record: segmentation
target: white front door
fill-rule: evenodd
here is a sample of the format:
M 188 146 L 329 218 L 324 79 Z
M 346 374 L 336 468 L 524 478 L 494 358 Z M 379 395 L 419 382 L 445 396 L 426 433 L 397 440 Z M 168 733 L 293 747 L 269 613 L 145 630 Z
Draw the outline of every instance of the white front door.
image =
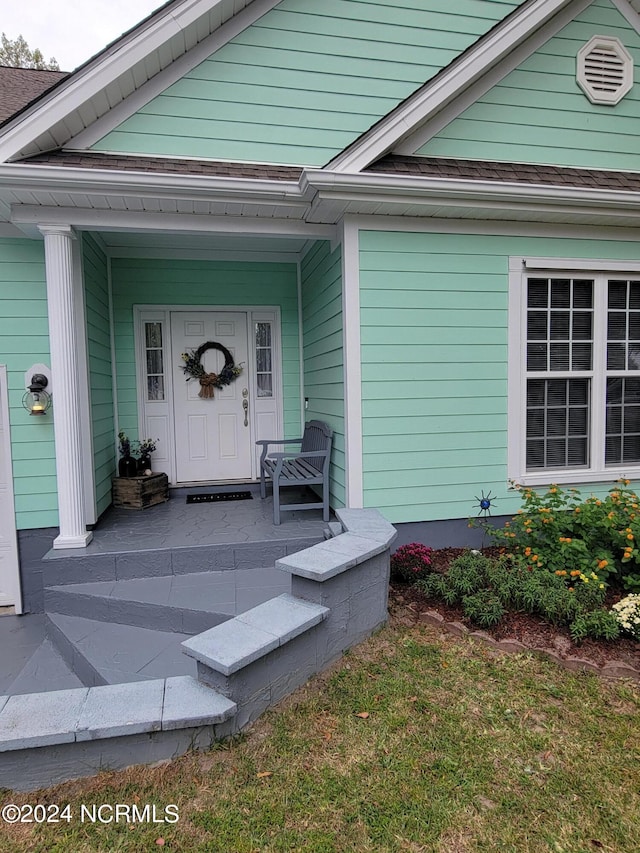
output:
M 21 613 L 21 596 L 15 518 L 10 439 L 9 432 L 9 413 L 6 366 L 0 366 L 0 606 L 14 606 L 17 613 Z
M 177 483 L 249 479 L 251 475 L 251 431 L 249 427 L 249 371 L 247 312 L 229 311 L 171 311 L 171 338 L 173 357 L 173 399 L 175 426 L 176 460 Z M 236 365 L 243 364 L 243 371 L 237 379 L 221 389 L 215 388 L 213 399 L 199 396 L 202 389 L 197 378 L 186 381 L 187 377 L 181 368 L 181 354 L 197 349 L 207 342 L 222 344 L 232 355 Z M 224 355 L 216 349 L 208 349 L 202 356 L 201 363 L 207 373 L 219 373 L 225 362 Z

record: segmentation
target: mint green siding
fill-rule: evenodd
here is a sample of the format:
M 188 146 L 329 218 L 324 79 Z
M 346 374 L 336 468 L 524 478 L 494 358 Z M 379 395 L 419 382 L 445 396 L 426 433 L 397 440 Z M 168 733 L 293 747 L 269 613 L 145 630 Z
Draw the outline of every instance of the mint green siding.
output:
M 615 106 L 592 104 L 577 85 L 576 78 L 576 57 L 579 50 L 594 35 L 617 36 L 634 58 L 636 80 L 640 69 L 640 36 L 609 0 L 597 0 L 592 5 L 420 149 L 417 154 L 463 158 L 550 164 L 580 167 L 640 170 L 638 139 L 640 132 L 640 87 L 637 82 L 630 92 Z
M 53 526 L 58 524 L 54 442 L 52 417 L 35 418 L 30 416 L 21 404 L 25 390 L 25 373 L 33 364 L 50 362 L 49 353 L 48 320 L 43 242 L 24 239 L 0 239 L 0 362 L 7 365 L 9 393 L 9 412 L 17 529 L 28 529 Z
M 632 242 L 371 231 L 360 232 L 360 272 L 364 490 L 365 506 L 378 507 L 391 522 L 401 522 L 468 517 L 478 513 L 476 496 L 490 491 L 498 498 L 496 513 L 514 513 L 520 504 L 514 493 L 507 492 L 507 390 L 508 256 L 615 259 L 640 261 L 640 244 Z
M 115 452 L 115 434 L 112 377 L 107 260 L 103 252 L 89 234 L 84 234 L 83 239 L 83 262 L 85 285 L 87 340 L 89 364 L 91 417 L 96 501 L 98 516 L 111 504 L 111 485 L 116 463 Z
M 285 0 L 94 145 L 96 150 L 313 165 L 323 165 L 452 60 L 519 4 L 502 0 L 456 0 L 455 4 L 442 0 L 412 0 L 399 4 L 394 0 Z
M 307 419 L 318 419 L 327 422 L 334 431 L 330 489 L 332 506 L 345 506 L 345 449 L 343 349 L 342 280 L 342 255 L 340 246 L 331 252 L 328 242 L 317 242 L 304 258 L 301 266 L 303 334 L 304 394 L 309 401 L 309 407 L 304 414 Z
M 134 305 L 185 306 L 279 306 L 281 310 L 284 407 L 284 427 L 287 436 L 298 436 L 300 428 L 300 373 L 297 288 L 297 269 L 294 263 L 269 263 L 128 259 L 112 259 L 112 276 L 119 426 L 132 438 L 137 438 L 138 424 L 134 336 Z

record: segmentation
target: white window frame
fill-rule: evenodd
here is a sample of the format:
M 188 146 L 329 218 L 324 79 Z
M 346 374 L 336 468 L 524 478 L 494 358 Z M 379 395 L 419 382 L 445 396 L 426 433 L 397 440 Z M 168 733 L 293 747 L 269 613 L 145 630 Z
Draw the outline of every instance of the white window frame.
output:
M 605 407 L 595 401 L 603 402 L 604 390 L 596 393 L 595 386 L 599 383 L 603 388 L 606 363 L 607 291 L 602 281 L 618 277 L 640 278 L 640 262 L 574 259 L 526 258 L 520 256 L 509 258 L 508 394 L 508 478 L 518 484 L 530 486 L 547 486 L 552 483 L 562 484 L 612 482 L 621 477 L 640 478 L 640 465 L 604 465 L 605 426 Z M 560 275 L 594 279 L 594 324 L 593 373 L 594 403 L 591 407 L 589 428 L 591 439 L 590 449 L 591 463 L 590 468 L 549 469 L 526 472 L 526 402 L 527 278 L 539 276 L 556 277 Z

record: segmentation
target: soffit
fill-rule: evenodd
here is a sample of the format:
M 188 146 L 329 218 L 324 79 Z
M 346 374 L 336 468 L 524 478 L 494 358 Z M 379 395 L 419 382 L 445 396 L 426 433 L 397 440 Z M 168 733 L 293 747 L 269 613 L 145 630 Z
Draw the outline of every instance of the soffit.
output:
M 0 160 L 19 159 L 36 153 L 58 149 L 151 80 L 159 73 L 221 28 L 224 24 L 251 4 L 254 0 L 171 0 L 104 49 L 4 123 L 0 137 Z

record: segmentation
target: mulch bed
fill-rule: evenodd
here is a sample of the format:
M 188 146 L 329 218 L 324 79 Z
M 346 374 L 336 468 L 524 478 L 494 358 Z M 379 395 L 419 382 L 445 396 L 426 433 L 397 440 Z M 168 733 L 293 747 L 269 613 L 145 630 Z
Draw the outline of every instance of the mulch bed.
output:
M 496 641 L 515 640 L 531 650 L 549 649 L 555 656 L 565 660 L 576 658 L 592 662 L 599 667 L 615 665 L 619 662 L 640 671 L 640 643 L 630 639 L 623 639 L 613 642 L 586 640 L 579 644 L 574 643 L 567 629 L 551 625 L 538 617 L 523 612 L 510 612 L 497 626 L 482 630 Z M 440 600 L 427 597 L 415 587 L 393 580 L 389 591 L 391 603 L 408 611 L 415 616 L 415 621 L 425 621 L 421 615 L 431 611 L 440 614 L 446 623 L 459 622 L 473 632 L 479 629 L 463 613 L 460 608 L 448 606 Z M 432 569 L 445 573 L 451 561 L 467 550 L 458 548 L 447 548 L 432 551 Z M 496 548 L 485 548 L 482 552 L 488 556 L 497 556 L 500 551 Z M 612 604 L 617 598 L 612 598 Z

